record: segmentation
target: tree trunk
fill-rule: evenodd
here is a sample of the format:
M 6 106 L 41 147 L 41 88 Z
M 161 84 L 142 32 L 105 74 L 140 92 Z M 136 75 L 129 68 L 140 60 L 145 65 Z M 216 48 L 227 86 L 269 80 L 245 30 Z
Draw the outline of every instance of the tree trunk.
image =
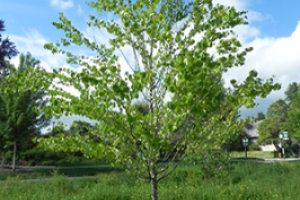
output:
M 2 156 L 1 167 L 4 167 L 5 159 L 5 154 L 6 153 L 2 152 Z
M 157 174 L 155 169 L 151 169 L 150 173 L 151 175 L 151 187 L 152 193 L 151 197 L 152 195 L 152 200 L 158 200 L 158 190 L 157 192 L 158 185 L 157 178 Z
M 14 146 L 13 155 L 12 170 L 15 171 L 16 169 L 16 156 L 17 146 L 17 142 L 18 141 L 14 140 Z

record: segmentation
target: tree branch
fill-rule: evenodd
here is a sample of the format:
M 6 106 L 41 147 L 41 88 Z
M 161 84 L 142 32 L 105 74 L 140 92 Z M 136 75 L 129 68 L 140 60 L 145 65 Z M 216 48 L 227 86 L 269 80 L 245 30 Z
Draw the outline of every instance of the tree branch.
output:
M 176 163 L 171 171 L 168 172 L 164 175 L 160 177 L 157 181 L 158 182 L 169 175 L 170 174 L 175 170 L 180 162 L 185 158 L 187 154 L 184 154 L 184 155 L 181 160 Z
M 135 71 L 129 63 L 126 57 L 120 47 L 119 50 L 123 56 L 126 62 L 133 72 L 135 72 Z
M 160 170 L 159 172 L 158 170 L 158 174 L 162 173 L 168 169 L 173 161 L 174 161 L 177 155 L 182 148 L 183 147 L 182 144 L 178 150 L 176 148 L 175 146 L 176 151 L 177 150 L 176 152 L 172 159 L 171 160 L 165 168 Z M 186 144 L 185 142 L 184 147 Z

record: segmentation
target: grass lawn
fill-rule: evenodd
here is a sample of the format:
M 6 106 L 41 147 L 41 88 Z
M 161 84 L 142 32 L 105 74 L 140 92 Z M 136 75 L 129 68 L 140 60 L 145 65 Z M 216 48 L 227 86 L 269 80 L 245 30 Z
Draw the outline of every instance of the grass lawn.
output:
M 65 163 L 58 165 L 58 167 L 77 167 L 92 166 L 99 166 L 104 165 L 102 166 L 109 165 L 109 162 L 102 161 L 98 161 L 88 160 L 87 161 L 81 162 Z
M 8 178 L 17 177 L 20 179 L 27 179 L 42 178 L 51 177 L 54 172 L 60 175 L 63 175 L 67 177 L 93 176 L 97 174 L 105 173 L 109 173 L 113 171 L 123 171 L 121 170 L 116 170 L 109 167 L 109 163 L 105 162 L 93 161 L 86 161 L 88 162 L 67 163 L 57 166 L 57 169 L 31 169 L 21 170 L 18 174 L 18 172 L 14 173 L 9 169 L 5 168 L 5 174 L 2 168 L 2 171 L 0 168 L 0 180 L 5 180 Z
M 251 199 L 262 200 L 271 199 L 294 200 L 300 196 L 300 188 L 299 183 L 300 175 L 299 171 L 300 165 L 300 161 L 291 162 L 268 164 L 252 162 L 243 162 L 229 163 L 228 170 L 219 172 L 217 177 L 212 176 L 208 177 L 204 175 L 199 166 L 186 166 L 182 165 L 173 173 L 168 177 L 159 183 L 159 199 L 166 200 L 184 199 L 219 200 L 239 200 Z M 10 178 L 7 182 L 1 183 L 0 192 L 0 199 L 11 200 L 20 199 L 25 200 L 38 199 L 55 199 L 72 200 L 70 199 L 95 200 L 107 199 L 114 200 L 128 199 L 141 200 L 146 200 L 150 199 L 150 184 L 142 182 L 132 178 L 124 172 L 120 171 L 110 171 L 112 172 L 98 173 L 93 179 L 71 180 L 65 180 L 57 173 L 53 173 L 53 180 L 42 182 L 32 182 L 16 181 Z
M 274 158 L 274 153 L 273 151 L 269 152 L 263 151 L 247 151 L 247 157 L 253 157 L 257 158 L 266 159 Z M 229 153 L 232 158 L 236 158 L 245 157 L 245 152 L 241 151 L 237 152 L 239 151 L 233 151 Z

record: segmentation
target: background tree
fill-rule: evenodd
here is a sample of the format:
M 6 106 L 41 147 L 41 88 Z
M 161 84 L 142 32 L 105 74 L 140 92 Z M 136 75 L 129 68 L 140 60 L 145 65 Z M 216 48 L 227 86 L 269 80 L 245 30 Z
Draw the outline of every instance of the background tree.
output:
M 10 58 L 9 59 L 18 54 L 17 50 L 15 46 L 9 39 L 10 38 L 3 38 L 1 32 L 0 35 L 0 79 L 3 72 L 3 70 L 8 69 L 7 64 L 5 59 L 8 58 Z M 0 20 L 0 32 L 6 31 L 5 30 L 4 21 L 2 20 Z
M 295 82 L 289 84 L 287 90 L 285 91 L 286 99 L 288 103 L 288 116 L 285 123 L 284 122 L 283 128 L 284 130 L 289 131 L 290 137 L 292 137 L 292 139 L 298 139 L 300 138 L 299 129 L 300 126 L 299 121 L 300 118 L 299 113 L 299 84 L 298 84 Z
M 298 91 L 293 97 L 292 101 L 289 103 L 289 107 L 288 116 L 283 126 L 283 129 L 289 132 L 291 138 L 294 139 L 300 139 L 300 92 Z
M 2 168 L 4 166 L 5 158 L 5 152 L 9 151 L 8 150 L 9 145 L 8 142 L 5 137 L 5 131 L 4 133 L 5 127 L 5 123 L 4 123 L 6 119 L 5 118 L 5 106 L 4 102 L 0 96 L 0 151 L 2 160 L 1 163 Z
M 53 84 L 49 92 L 52 104 L 45 110 L 49 115 L 58 117 L 62 114 L 73 114 L 85 116 L 102 123 L 97 124 L 97 129 L 102 131 L 93 133 L 101 139 L 102 143 L 97 143 L 79 135 L 68 137 L 64 135 L 48 139 L 40 139 L 40 144 L 46 148 L 61 150 L 70 149 L 74 151 L 80 150 L 89 158 L 108 158 L 113 166 L 121 166 L 136 177 L 150 182 L 152 190 L 152 200 L 158 199 L 157 190 L 158 182 L 174 171 L 179 163 L 190 154 L 213 151 L 227 143 L 231 135 L 235 135 L 243 124 L 234 122 L 237 112 L 243 105 L 248 108 L 255 106 L 254 100 L 256 96 L 266 97 L 273 89 L 280 89 L 280 84 L 273 84 L 273 78 L 268 79 L 264 84 L 255 71 L 250 71 L 249 75 L 243 83 L 238 85 L 235 80 L 231 81 L 233 89 L 228 89 L 228 94 L 221 103 L 216 99 L 220 94 L 220 89 L 217 85 L 216 78 L 221 78 L 226 71 L 233 66 L 239 66 L 244 64 L 245 56 L 253 48 L 249 48 L 239 51 L 241 44 L 231 30 L 236 26 L 245 23 L 245 12 L 238 12 L 232 7 L 227 7 L 220 5 L 213 5 L 211 0 L 203 1 L 196 0 L 191 2 L 162 0 L 163 1 L 152 1 L 138 0 L 134 2 L 128 1 L 108 1 L 92 1 L 89 5 L 97 10 L 101 17 L 103 12 L 113 14 L 118 18 L 118 22 L 92 16 L 88 25 L 106 29 L 113 36 L 109 40 L 110 46 L 95 43 L 84 36 L 79 30 L 72 26 L 70 21 L 61 13 L 60 18 L 61 23 L 52 23 L 56 27 L 65 31 L 66 38 L 61 38 L 62 46 L 67 46 L 71 44 L 84 45 L 96 53 L 94 57 L 77 56 L 60 48 L 60 44 L 45 44 L 45 48 L 50 50 L 54 53 L 62 53 L 68 56 L 68 63 L 79 64 L 85 67 L 80 73 L 67 69 L 61 69 L 48 74 L 49 79 L 53 81 L 59 79 L 59 83 L 74 87 L 81 93 L 79 97 L 62 90 L 60 85 Z M 135 62 L 135 67 L 129 66 L 133 69 L 132 73 L 126 73 L 124 80 L 120 74 L 121 70 L 115 50 L 121 50 L 126 46 L 131 46 Z M 175 144 L 176 152 L 186 149 L 183 155 L 174 154 L 166 165 L 157 162 L 161 153 L 173 151 L 174 147 L 169 139 L 171 135 L 175 135 L 181 132 L 185 135 L 183 139 Z M 132 104 L 142 96 L 146 99 L 149 109 L 149 113 L 143 116 Z M 135 157 L 131 152 L 140 152 L 144 157 Z M 207 53 L 214 47 L 217 56 Z M 194 40 L 200 33 L 202 37 L 199 41 Z M 105 145 L 106 138 L 112 145 Z M 166 98 L 167 94 L 171 96 L 171 100 Z M 177 158 L 179 162 L 173 162 Z
M 2 36 L 1 32 L 0 35 L 0 80 L 1 82 L 1 77 L 7 75 L 7 69 L 9 64 L 6 58 L 10 59 L 12 57 L 17 55 L 18 54 L 17 50 L 15 46 L 9 39 L 9 38 L 4 39 Z M 1 166 L 5 165 L 4 164 L 5 158 L 5 150 L 6 152 L 8 147 L 7 143 L 4 138 L 3 127 L 1 128 L 0 126 L 0 152 L 2 156 Z M 4 21 L 2 20 L 0 20 L 0 32 L 6 31 L 5 30 Z M 3 113 L 1 114 L 0 112 L 0 125 L 3 118 Z M 1 103 L 3 106 L 3 102 L 0 102 L 0 110 L 1 108 Z
M 286 99 L 289 102 L 291 102 L 296 96 L 299 90 L 299 84 L 298 84 L 295 82 L 291 83 L 288 86 L 287 90 L 285 91 Z
M 262 112 L 258 112 L 256 118 L 257 122 L 258 121 L 265 119 L 265 114 Z
M 73 136 L 74 135 L 77 133 L 80 135 L 84 135 L 84 134 L 88 135 L 90 131 L 90 129 L 92 129 L 95 127 L 89 123 L 85 121 L 77 120 L 75 120 L 72 124 L 70 128 L 70 132 Z
M 257 140 L 258 144 L 263 144 L 261 145 L 270 144 L 274 144 L 278 151 L 281 148 L 277 145 L 280 143 L 278 138 L 283 128 L 283 126 L 287 118 L 288 114 L 288 106 L 284 100 L 280 99 L 278 99 L 278 100 L 272 103 L 269 107 L 267 111 L 266 119 L 265 119 L 259 124 L 257 128 L 258 130 L 259 136 Z
M 145 101 L 138 101 L 134 103 L 133 106 L 134 107 L 136 108 L 138 112 L 144 116 L 147 116 L 148 115 L 150 110 L 149 109 L 148 103 Z
M 36 60 L 28 53 L 26 56 L 22 54 L 20 57 L 20 64 L 18 68 L 11 66 L 9 69 L 9 75 L 3 78 L 0 87 L 0 96 L 2 104 L 0 105 L 2 114 L 1 119 L 2 135 L 6 142 L 13 142 L 13 160 L 12 169 L 15 170 L 17 145 L 21 143 L 23 147 L 26 147 L 26 143 L 28 140 L 40 135 L 40 128 L 49 124 L 49 119 L 45 118 L 44 112 L 37 113 L 35 109 L 44 107 L 47 102 L 46 93 L 38 80 L 42 79 L 39 67 L 39 62 Z

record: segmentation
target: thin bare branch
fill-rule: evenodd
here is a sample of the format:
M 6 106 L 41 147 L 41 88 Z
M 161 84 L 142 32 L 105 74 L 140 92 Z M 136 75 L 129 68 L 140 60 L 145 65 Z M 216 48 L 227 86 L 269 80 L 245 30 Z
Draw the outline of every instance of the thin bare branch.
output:
M 146 101 L 150 102 L 150 100 L 144 92 L 145 91 L 141 91 L 142 95 L 143 93 L 144 100 L 146 100 Z
M 135 71 L 130 64 L 127 59 L 122 50 L 119 48 L 119 50 L 123 56 L 126 62 L 133 72 L 135 72 Z
M 140 67 L 140 65 L 138 57 L 134 46 L 132 46 L 134 57 L 136 64 L 139 68 L 139 70 L 141 70 Z
M 161 169 L 158 173 L 158 174 L 162 173 L 168 169 L 173 161 L 174 161 L 177 156 L 177 155 L 182 148 L 186 145 L 186 142 L 183 146 L 182 144 L 178 150 L 175 148 L 177 150 L 174 156 L 173 156 L 171 160 L 164 169 Z
M 157 181 L 158 182 L 169 175 L 170 174 L 176 169 L 179 164 L 180 162 L 181 164 L 181 161 L 185 158 L 187 154 L 184 154 L 184 155 L 181 160 L 176 163 L 173 168 L 173 169 L 168 172 L 164 175 L 160 177 Z

